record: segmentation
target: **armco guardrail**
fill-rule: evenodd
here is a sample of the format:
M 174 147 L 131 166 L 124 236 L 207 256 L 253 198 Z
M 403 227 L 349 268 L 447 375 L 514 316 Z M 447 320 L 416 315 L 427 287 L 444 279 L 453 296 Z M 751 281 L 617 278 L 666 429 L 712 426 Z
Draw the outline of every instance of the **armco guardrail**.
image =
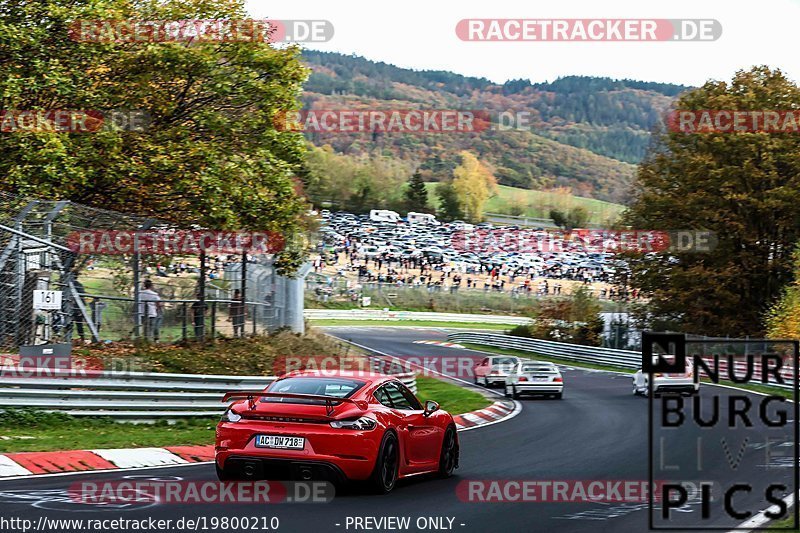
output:
M 629 369 L 637 369 L 641 367 L 641 352 L 588 346 L 525 338 L 506 335 L 464 332 L 448 334 L 448 340 L 455 342 L 462 342 L 486 345 L 492 347 L 512 349 L 530 352 L 534 355 L 548 356 L 570 361 L 599 364 Z M 768 383 L 776 387 L 791 388 L 793 380 L 793 366 L 784 364 L 781 374 L 785 383 Z M 746 363 L 742 361 L 734 361 L 736 374 L 741 376 L 746 374 Z M 718 363 L 721 375 L 727 375 L 727 360 L 723 357 Z M 760 364 L 757 360 L 754 364 L 756 375 L 760 375 Z M 714 364 L 712 357 L 703 357 L 712 369 Z
M 356 309 L 346 310 L 324 309 L 307 309 L 303 312 L 306 319 L 373 320 L 424 321 L 459 322 L 482 324 L 483 323 L 517 325 L 533 323 L 532 319 L 526 317 L 452 313 L 396 311 L 387 311 L 379 309 Z
M 535 339 L 531 339 L 506 335 L 463 332 L 448 334 L 448 340 L 455 342 L 467 342 L 502 348 L 527 351 L 546 356 L 554 357 L 577 362 L 585 362 L 610 365 L 633 369 L 641 367 L 641 353 L 636 351 L 621 350 L 571 344 Z
M 0 409 L 34 408 L 39 410 L 64 412 L 74 416 L 107 416 L 118 419 L 137 420 L 163 419 L 221 415 L 227 405 L 221 403 L 222 394 L 229 390 L 263 389 L 275 380 L 275 376 L 235 376 L 124 372 L 73 373 L 62 370 L 41 369 L 37 371 L 27 371 L 23 377 L 0 379 Z M 416 378 L 413 372 L 396 376 L 416 393 Z

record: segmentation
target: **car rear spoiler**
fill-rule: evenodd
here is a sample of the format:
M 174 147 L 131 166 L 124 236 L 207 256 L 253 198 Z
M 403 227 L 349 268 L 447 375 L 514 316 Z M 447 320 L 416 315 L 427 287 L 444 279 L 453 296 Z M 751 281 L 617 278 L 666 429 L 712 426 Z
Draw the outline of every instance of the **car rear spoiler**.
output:
M 254 410 L 256 399 L 261 398 L 284 398 L 323 401 L 325 401 L 326 413 L 329 417 L 333 412 L 335 403 L 350 403 L 356 405 L 361 411 L 366 410 L 368 405 L 366 401 L 332 396 L 295 393 L 281 393 L 258 391 L 229 391 L 224 394 L 222 402 L 227 402 L 234 398 L 243 399 L 247 399 L 249 409 Z

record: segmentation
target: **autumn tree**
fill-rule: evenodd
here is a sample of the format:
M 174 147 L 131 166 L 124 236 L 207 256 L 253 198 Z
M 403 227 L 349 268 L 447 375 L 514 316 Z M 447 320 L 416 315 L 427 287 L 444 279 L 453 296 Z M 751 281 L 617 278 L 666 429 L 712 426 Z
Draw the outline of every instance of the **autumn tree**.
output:
M 461 163 L 454 169 L 452 185 L 466 218 L 471 221 L 482 221 L 484 206 L 489 197 L 496 189 L 496 180 L 487 167 L 480 162 L 473 154 L 465 151 L 461 153 Z
M 785 287 L 781 297 L 769 310 L 766 315 L 766 327 L 769 338 L 775 338 L 796 339 L 800 338 L 800 247 L 795 252 L 793 257 L 794 269 L 794 280 Z
M 0 134 L 0 189 L 24 195 L 72 200 L 100 207 L 151 216 L 186 226 L 195 225 L 224 230 L 274 230 L 288 236 L 298 231 L 306 203 L 296 194 L 292 179 L 301 172 L 305 149 L 302 134 L 276 129 L 275 115 L 299 108 L 298 98 L 307 75 L 296 47 L 275 47 L 267 43 L 203 43 L 82 42 L 71 40 L 69 29 L 74 20 L 118 20 L 248 19 L 242 0 L 195 0 L 66 2 L 62 0 L 6 0 L 0 8 L 0 109 L 35 110 L 134 110 L 147 112 L 151 121 L 142 132 L 107 128 L 95 133 L 21 132 Z
M 649 156 L 639 168 L 634 201 L 622 220 L 629 227 L 651 230 L 701 230 L 715 232 L 717 242 L 711 251 L 675 251 L 670 254 L 651 254 L 629 258 L 632 285 L 639 287 L 650 300 L 652 315 L 662 327 L 707 335 L 739 337 L 764 334 L 764 314 L 792 278 L 792 252 L 800 234 L 800 138 L 795 134 L 755 133 L 691 133 L 664 132 L 658 136 Z M 730 82 L 712 81 L 681 96 L 676 105 L 679 110 L 787 110 L 800 108 L 800 89 L 781 72 L 763 66 L 736 73 Z
M 508 214 L 515 216 L 520 216 L 524 215 L 528 206 L 527 203 L 527 197 L 526 192 L 519 190 L 521 191 L 514 191 L 510 200 L 508 207 Z
M 357 212 L 367 212 L 371 209 L 382 208 L 399 209 L 404 205 L 403 186 L 410 169 L 407 163 L 379 155 L 371 154 L 356 156 L 337 153 L 330 145 L 325 145 L 320 148 L 309 146 L 306 165 L 307 171 L 303 178 L 305 189 L 311 201 L 317 205 L 325 205 L 333 208 Z

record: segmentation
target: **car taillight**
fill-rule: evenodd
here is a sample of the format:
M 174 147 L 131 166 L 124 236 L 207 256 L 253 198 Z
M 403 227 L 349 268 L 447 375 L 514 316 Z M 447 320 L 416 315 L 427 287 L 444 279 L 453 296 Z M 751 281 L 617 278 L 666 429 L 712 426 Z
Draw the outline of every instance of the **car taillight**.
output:
M 522 382 L 527 382 L 528 380 L 528 378 L 524 376 L 523 376 L 519 378 L 519 381 Z
M 346 429 L 367 431 L 374 429 L 377 425 L 376 421 L 367 417 L 361 417 L 357 419 L 331 421 L 330 426 L 336 429 Z
M 661 373 L 656 373 L 655 372 L 654 377 L 661 377 L 664 375 Z
M 242 416 L 237 413 L 231 409 L 229 409 L 222 415 L 221 421 L 226 422 L 231 422 L 235 423 L 241 420 Z
M 563 382 L 563 379 L 560 375 L 559 377 L 555 377 L 553 381 L 556 382 Z

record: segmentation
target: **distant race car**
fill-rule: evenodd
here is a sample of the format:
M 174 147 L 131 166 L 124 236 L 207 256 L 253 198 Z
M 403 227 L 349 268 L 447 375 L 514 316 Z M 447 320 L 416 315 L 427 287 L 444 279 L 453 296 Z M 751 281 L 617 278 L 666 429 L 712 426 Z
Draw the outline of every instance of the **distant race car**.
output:
M 561 399 L 563 395 L 564 385 L 563 378 L 557 366 L 551 362 L 521 361 L 510 370 L 505 382 L 505 396 L 516 399 L 523 395 L 546 395 Z
M 690 361 L 688 359 L 685 373 L 653 373 L 653 380 L 654 394 L 658 394 L 664 392 L 672 392 L 693 394 L 699 392 L 699 382 L 695 381 L 694 371 Z M 649 393 L 648 375 L 639 368 L 633 376 L 633 394 L 647 396 Z
M 287 374 L 274 382 L 264 391 L 236 391 L 226 393 L 223 400 L 238 399 L 228 407 L 216 429 L 216 469 L 220 480 L 255 479 L 279 480 L 292 479 L 306 480 L 319 479 L 341 484 L 353 480 L 366 480 L 379 493 L 390 493 L 398 479 L 422 473 L 435 473 L 448 478 L 459 465 L 459 442 L 453 417 L 429 399 L 423 406 L 413 393 L 396 377 L 347 372 L 300 371 Z
M 491 356 L 484 359 L 473 368 L 474 378 L 475 384 L 481 385 L 488 387 L 495 385 L 505 385 L 506 377 L 511 369 L 520 362 L 520 358 L 513 356 Z

